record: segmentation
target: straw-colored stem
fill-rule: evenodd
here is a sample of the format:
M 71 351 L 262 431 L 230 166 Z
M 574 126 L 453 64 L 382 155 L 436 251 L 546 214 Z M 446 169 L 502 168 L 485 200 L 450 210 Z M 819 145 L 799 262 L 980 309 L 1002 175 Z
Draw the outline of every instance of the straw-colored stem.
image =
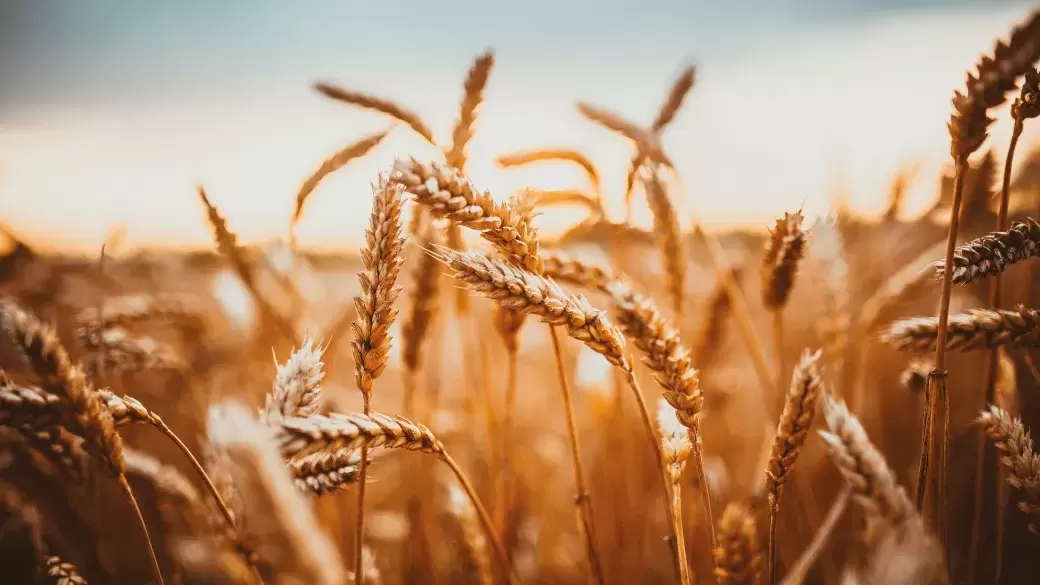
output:
M 660 443 L 654 431 L 655 427 L 640 386 L 632 369 L 627 367 L 624 371 L 627 384 L 631 390 L 637 403 L 641 418 L 646 429 L 651 442 L 651 447 L 655 455 L 657 466 L 661 474 L 666 504 L 672 498 L 671 481 L 667 465 L 662 454 Z M 673 536 L 676 545 L 673 549 L 674 560 L 681 579 L 684 573 L 688 573 L 688 568 L 683 558 L 686 552 L 678 550 L 684 546 L 684 537 L 681 530 L 681 517 L 677 519 L 673 517 L 675 508 L 669 504 L 666 508 L 672 527 L 679 526 L 680 530 L 674 532 Z M 714 547 L 714 540 L 713 531 L 708 531 L 711 533 L 712 544 Z M 698 453 L 695 457 L 695 463 L 701 459 Z M 710 506 L 705 512 L 710 519 Z M 692 441 L 696 444 L 698 437 L 691 437 Z
M 851 495 L 851 488 L 845 487 L 839 494 L 814 536 L 782 581 L 780 585 L 802 585 L 807 577 L 814 563 L 820 556 L 838 525 L 847 506 Z
M 754 323 L 741 290 L 724 258 L 724 253 L 717 241 L 706 233 L 698 223 L 694 228 L 707 249 L 709 259 L 717 273 L 717 277 L 725 289 L 730 301 L 732 311 L 743 341 L 749 352 L 755 372 L 761 386 L 760 399 L 767 407 L 770 420 L 775 422 L 780 414 L 772 400 L 767 400 L 777 389 L 776 383 L 771 374 L 768 366 L 765 352 L 754 328 Z
M 773 340 L 776 357 L 777 370 L 776 375 L 776 388 L 783 388 L 786 369 L 786 365 L 784 362 L 784 330 L 783 307 L 778 307 L 772 312 L 773 320 Z M 784 396 L 778 392 L 777 398 L 782 401 Z
M 218 490 L 206 472 L 204 468 L 190 450 L 168 426 L 163 423 L 159 423 L 156 428 L 174 442 L 195 468 L 197 473 L 201 477 L 223 516 L 230 527 L 235 528 L 235 521 L 233 515 L 221 497 Z
M 366 488 L 367 461 L 368 457 L 367 444 L 363 444 L 360 451 L 360 457 L 358 485 L 355 540 L 354 575 L 359 576 L 364 575 L 363 556 L 364 534 L 364 503 Z M 367 416 L 371 412 L 370 397 L 368 392 L 362 392 L 364 403 L 364 412 Z
M 945 350 L 952 286 L 952 270 L 945 270 L 943 274 L 939 311 L 935 366 L 929 376 L 929 381 L 932 391 L 929 395 L 930 402 L 928 406 L 931 418 L 927 448 L 935 446 L 939 456 L 938 467 L 934 481 L 936 488 L 931 508 L 933 531 L 948 554 L 948 541 L 946 531 L 946 506 L 949 435 L 949 409 L 945 361 Z M 955 163 L 955 176 L 945 262 L 945 266 L 952 266 L 960 217 L 960 210 L 963 192 L 964 174 L 967 167 L 966 157 L 959 157 Z M 932 482 L 932 468 L 935 463 L 930 453 L 927 458 L 923 458 L 925 486 Z M 936 435 L 940 415 L 942 419 L 941 437 Z
M 598 585 L 603 585 L 604 581 L 602 567 L 595 541 L 596 536 L 592 512 L 591 499 L 588 489 L 581 455 L 573 409 L 572 397 L 563 362 L 558 335 L 554 326 L 549 325 L 558 376 L 564 401 L 564 408 L 577 489 L 577 494 L 574 499 L 586 544 L 586 552 L 593 581 Z
M 125 494 L 133 507 L 143 533 L 148 550 L 154 573 L 158 585 L 164 585 L 164 582 L 161 571 L 149 533 L 140 508 L 130 485 L 125 474 L 120 474 L 117 478 Z
M 999 484 L 1001 472 L 995 450 L 984 434 L 979 434 L 977 455 L 975 469 L 975 484 L 971 541 L 969 550 L 968 575 L 969 582 L 977 582 L 977 576 L 979 549 L 982 545 L 982 526 L 984 514 L 984 494 L 987 477 L 995 478 L 994 485 Z M 1020 116 L 1015 118 L 1013 130 L 1005 160 L 1001 194 L 996 227 L 995 231 L 1006 231 L 1008 227 L 1008 216 L 1012 163 L 1017 144 L 1023 129 L 1023 120 Z M 997 374 L 999 369 L 999 348 L 995 347 L 990 350 L 985 369 L 985 404 L 995 404 Z M 998 273 L 990 282 L 987 299 L 987 308 L 1002 309 L 1002 273 Z M 1004 513 L 998 501 L 993 511 L 996 528 L 995 539 L 995 555 L 999 558 L 1002 552 L 1002 540 Z M 995 490 L 994 496 L 999 499 L 999 490 Z M 993 583 L 998 578 L 994 574 Z
M 686 548 L 684 535 L 681 494 L 681 485 L 672 485 L 671 493 L 670 513 L 675 539 L 675 548 L 677 552 L 680 579 L 681 585 L 692 585 L 692 582 Z
M 510 563 L 507 551 L 502 541 L 495 530 L 494 524 L 489 514 L 477 495 L 472 485 L 459 466 L 445 451 L 439 455 L 452 471 L 461 486 L 466 493 L 478 515 L 484 530 L 495 551 L 502 569 L 511 585 L 517 585 L 520 581 L 516 575 Z

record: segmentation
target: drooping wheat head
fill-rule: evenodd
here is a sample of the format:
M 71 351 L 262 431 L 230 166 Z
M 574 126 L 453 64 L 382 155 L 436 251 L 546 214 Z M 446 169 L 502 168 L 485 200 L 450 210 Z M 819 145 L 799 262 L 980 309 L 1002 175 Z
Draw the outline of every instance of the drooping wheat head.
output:
M 1034 347 L 1040 344 L 1040 311 L 1020 306 L 1013 310 L 985 309 L 971 309 L 964 313 L 950 315 L 945 346 L 946 351 L 969 351 L 1000 346 L 1021 347 Z M 916 317 L 893 322 L 882 335 L 882 340 L 900 350 L 921 352 L 935 350 L 938 319 L 933 317 Z
M 1014 222 L 1008 231 L 993 232 L 957 247 L 954 252 L 954 271 L 951 281 L 956 284 L 967 284 L 1000 274 L 1014 264 L 1040 254 L 1040 225 L 1030 217 L 1024 222 Z M 945 269 L 944 259 L 933 263 L 940 279 Z

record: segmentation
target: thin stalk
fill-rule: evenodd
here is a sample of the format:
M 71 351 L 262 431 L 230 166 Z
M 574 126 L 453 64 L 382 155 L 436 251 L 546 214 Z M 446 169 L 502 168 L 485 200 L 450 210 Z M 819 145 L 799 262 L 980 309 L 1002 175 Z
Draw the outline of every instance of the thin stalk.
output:
M 510 584 L 515 585 L 520 582 L 510 563 L 507 551 L 502 541 L 495 530 L 494 524 L 489 514 L 477 495 L 472 485 L 459 466 L 446 452 L 441 452 L 440 457 L 454 473 L 459 483 L 469 498 L 495 551 L 501 566 L 507 577 Z
M 158 585 L 164 585 L 164 582 L 161 571 L 155 552 L 144 518 L 135 496 L 125 474 L 121 473 L 117 478 L 123 490 L 130 502 L 135 512 L 145 538 L 146 547 L 147 546 L 155 577 Z
M 780 585 L 802 585 L 807 577 L 814 563 L 820 556 L 825 546 L 836 529 L 849 501 L 852 489 L 846 486 L 839 494 L 808 546 L 804 550 L 782 581 Z
M 509 507 L 510 496 L 508 492 L 511 478 L 511 459 L 512 429 L 517 379 L 517 352 L 507 347 L 507 370 L 507 383 L 505 397 L 505 409 L 501 432 L 500 448 L 501 468 L 495 486 L 497 522 L 500 531 L 504 535 L 508 529 Z
M 744 343 L 750 354 L 755 372 L 761 386 L 760 399 L 766 406 L 771 421 L 775 422 L 779 416 L 776 406 L 769 398 L 773 393 L 779 391 L 769 369 L 762 344 L 755 332 L 754 323 L 741 290 L 725 261 L 724 252 L 716 241 L 705 232 L 698 223 L 694 229 L 704 243 L 708 253 L 709 259 L 717 273 L 717 277 L 723 285 L 729 298 L 732 310 Z
M 490 388 L 490 380 L 488 348 L 481 338 L 481 329 L 475 317 L 472 321 L 474 329 L 473 339 L 477 341 L 480 364 L 480 376 L 478 392 L 482 399 L 485 428 L 487 433 L 488 454 L 486 463 L 489 480 L 493 482 L 493 478 L 500 474 L 494 469 L 500 462 L 500 456 L 496 451 L 500 447 L 497 435 L 498 425 Z
M 364 501 L 366 488 L 367 458 L 367 443 L 361 446 L 358 483 L 357 510 L 357 515 L 355 537 L 355 578 L 360 582 L 360 576 L 364 575 L 363 558 L 364 530 Z M 364 412 L 367 416 L 371 412 L 370 397 L 368 392 L 362 392 L 364 401 Z
M 690 585 L 692 584 L 684 537 L 681 495 L 681 489 L 680 485 L 673 485 L 671 499 L 671 519 L 676 541 L 675 542 L 678 558 L 680 577 L 680 581 L 682 585 Z
M 937 341 L 934 368 L 929 375 L 928 384 L 933 390 L 929 395 L 931 418 L 928 441 L 924 448 L 936 447 L 939 455 L 938 470 L 935 474 L 935 495 L 931 509 L 933 516 L 933 529 L 944 549 L 948 553 L 948 541 L 946 531 L 946 505 L 949 434 L 949 404 L 947 392 L 947 372 L 945 366 L 945 350 L 952 286 L 952 270 L 945 270 L 943 274 L 938 321 Z M 945 266 L 952 267 L 960 216 L 960 210 L 963 192 L 964 174 L 967 164 L 966 157 L 955 160 L 955 174 L 953 198 L 945 259 Z M 925 486 L 933 481 L 931 454 L 922 455 L 923 474 L 926 479 Z M 937 436 L 937 426 L 942 416 L 942 436 Z M 918 486 L 919 500 L 922 486 Z
M 416 413 L 414 412 L 415 404 L 415 397 L 417 385 L 417 380 L 418 372 L 414 370 L 405 368 L 403 375 L 404 394 L 402 408 L 405 417 L 415 417 Z
M 187 447 L 171 429 L 164 423 L 160 423 L 155 427 L 176 444 L 176 445 L 189 460 L 195 468 L 198 474 L 202 479 L 217 505 L 230 527 L 235 528 L 235 521 L 233 515 L 219 494 L 219 492 L 198 460 Z
M 975 473 L 975 492 L 971 538 L 971 545 L 969 549 L 968 577 L 971 582 L 976 582 L 977 575 L 979 548 L 982 542 L 982 529 L 985 485 L 987 477 L 996 477 L 999 484 L 1001 472 L 993 445 L 983 434 L 979 434 Z M 1008 211 L 1009 207 L 1011 172 L 1015 150 L 1024 126 L 1022 116 L 1017 116 L 1014 121 L 1013 131 L 1005 160 L 1001 193 L 997 222 L 995 231 L 1006 231 L 1008 227 Z M 994 347 L 989 354 L 985 370 L 985 404 L 995 404 L 996 382 L 999 365 L 999 348 Z M 1002 305 L 1002 274 L 998 273 L 990 282 L 987 299 L 987 307 L 1000 309 Z M 1004 514 L 998 502 L 997 508 L 993 511 L 995 515 L 996 532 L 995 536 L 996 554 L 999 558 L 1001 551 Z M 999 499 L 999 489 L 995 495 Z
M 659 440 L 654 430 L 653 420 L 648 409 L 643 393 L 632 369 L 623 369 L 626 381 L 636 400 L 642 421 L 649 434 L 656 460 L 662 479 L 662 485 L 664 489 L 666 505 L 666 511 L 673 528 L 678 527 L 677 531 L 673 530 L 674 547 L 672 547 L 673 558 L 681 579 L 689 577 L 689 570 L 685 560 L 685 552 L 684 535 L 681 529 L 681 518 L 674 518 L 674 507 L 666 504 L 672 498 L 671 481 L 667 466 L 663 457 Z M 694 459 L 695 465 L 699 465 L 701 458 L 698 450 L 695 446 L 691 453 Z M 706 516 L 711 519 L 710 500 L 705 511 Z M 709 537 L 714 548 L 714 530 L 709 530 Z M 691 436 L 692 444 L 697 445 L 699 437 Z M 702 494 L 706 492 L 706 486 L 702 486 Z M 714 524 L 709 522 L 709 527 Z
M 602 566 L 595 542 L 595 533 L 590 494 L 587 485 L 580 450 L 573 409 L 571 392 L 564 368 L 558 335 L 554 326 L 549 325 L 550 332 L 560 385 L 563 395 L 565 414 L 578 493 L 575 498 L 576 509 L 585 538 L 588 561 L 594 582 L 599 585 L 603 585 L 604 581 Z

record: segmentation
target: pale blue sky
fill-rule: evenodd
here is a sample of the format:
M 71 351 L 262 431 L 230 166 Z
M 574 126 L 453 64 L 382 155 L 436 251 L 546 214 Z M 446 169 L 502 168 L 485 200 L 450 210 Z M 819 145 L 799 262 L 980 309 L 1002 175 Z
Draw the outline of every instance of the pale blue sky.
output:
M 963 69 L 1029 10 L 1030 2 L 755 0 L 738 2 L 533 0 L 523 3 L 461 1 L 175 2 L 0 0 L 0 218 L 25 234 L 65 247 L 95 247 L 114 224 L 129 223 L 130 242 L 205 245 L 208 236 L 192 192 L 194 182 L 205 182 L 234 225 L 248 239 L 282 235 L 295 188 L 320 159 L 347 142 L 387 125 L 381 117 L 327 102 L 309 88 L 324 79 L 390 97 L 418 111 L 442 138 L 449 134 L 469 60 L 485 48 L 495 49 L 497 60 L 473 150 L 473 179 L 504 196 L 524 182 L 547 187 L 581 185 L 578 175 L 556 170 L 534 173 L 498 172 L 489 161 L 504 151 L 548 144 L 580 146 L 602 165 L 612 200 L 618 200 L 628 145 L 582 120 L 573 109 L 576 99 L 593 101 L 644 123 L 650 119 L 673 76 L 687 61 L 698 64 L 698 87 L 664 140 L 679 168 L 693 210 L 719 223 L 760 222 L 803 200 L 822 207 L 828 185 L 841 175 L 863 208 L 877 208 L 889 173 L 900 163 L 916 156 L 941 165 L 947 152 L 944 123 L 952 90 L 962 84 Z M 317 245 L 355 245 L 365 222 L 367 184 L 399 155 L 434 156 L 400 128 L 372 157 L 319 190 L 301 230 L 301 241 Z M 575 217 L 550 214 L 543 219 L 551 228 Z

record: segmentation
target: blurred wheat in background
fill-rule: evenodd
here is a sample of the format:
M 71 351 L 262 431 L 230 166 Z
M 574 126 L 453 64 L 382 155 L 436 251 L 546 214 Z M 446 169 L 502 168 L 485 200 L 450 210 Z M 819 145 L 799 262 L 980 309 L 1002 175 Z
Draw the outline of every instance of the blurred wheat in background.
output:
M 610 109 L 609 94 L 573 112 L 629 145 L 626 166 L 602 168 L 583 149 L 549 145 L 499 154 L 471 148 L 498 65 L 492 49 L 476 56 L 465 76 L 451 134 L 420 116 L 423 92 L 391 97 L 316 79 L 314 98 L 383 117 L 384 130 L 349 138 L 299 178 L 285 239 L 264 247 L 242 241 L 217 189 L 196 188 L 200 219 L 213 233 L 212 251 L 129 250 L 115 231 L 95 255 L 69 255 L 40 249 L 7 225 L 0 284 L 0 583 L 341 585 L 389 583 L 974 584 L 1037 582 L 1040 463 L 1029 429 L 1040 422 L 1040 372 L 1031 353 L 1040 343 L 1040 295 L 1032 282 L 1040 247 L 1039 150 L 1019 146 L 1024 131 L 1040 113 L 1040 12 L 1031 12 L 979 57 L 953 95 L 948 128 L 951 160 L 933 204 L 920 215 L 907 212 L 907 195 L 921 167 L 910 162 L 893 176 L 885 210 L 875 218 L 857 214 L 840 194 L 825 215 L 794 206 L 769 225 L 726 232 L 685 211 L 684 181 L 663 137 L 704 81 L 692 63 L 682 64 L 645 125 Z M 316 251 L 304 245 L 309 204 L 316 196 L 353 198 L 369 209 L 359 251 Z M 577 186 L 490 192 L 469 176 L 470 158 L 493 160 L 501 172 L 553 164 L 572 167 L 585 181 Z M 370 190 L 336 194 L 321 185 L 381 149 L 390 134 L 412 133 L 424 145 L 370 176 Z M 578 208 L 584 217 L 561 231 L 538 231 L 541 220 L 561 207 Z M 604 192 L 612 180 L 625 205 L 614 210 Z M 989 131 L 1011 127 L 1009 145 L 996 144 Z M 649 228 L 633 218 L 641 205 L 649 212 Z

